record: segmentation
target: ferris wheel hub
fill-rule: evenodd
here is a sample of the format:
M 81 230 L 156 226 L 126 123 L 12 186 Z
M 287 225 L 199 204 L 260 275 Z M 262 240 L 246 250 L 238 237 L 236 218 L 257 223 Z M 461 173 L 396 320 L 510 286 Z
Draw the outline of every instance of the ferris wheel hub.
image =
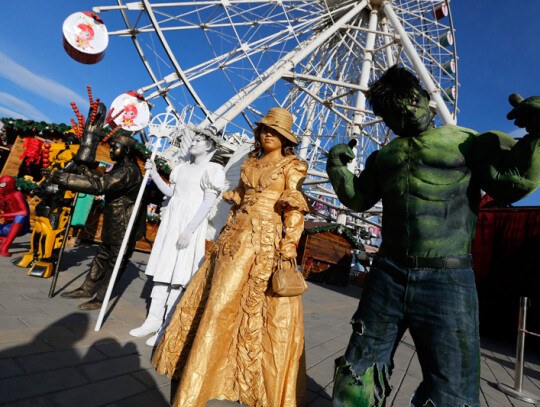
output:
M 368 7 L 372 9 L 373 10 L 377 10 L 381 8 L 382 8 L 383 4 L 386 1 L 390 1 L 391 3 L 391 0 L 368 0 Z

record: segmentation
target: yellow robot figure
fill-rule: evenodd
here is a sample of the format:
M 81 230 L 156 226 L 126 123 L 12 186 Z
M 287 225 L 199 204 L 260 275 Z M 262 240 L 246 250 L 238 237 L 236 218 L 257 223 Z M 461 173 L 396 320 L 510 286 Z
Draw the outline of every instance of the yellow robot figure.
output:
M 75 195 L 68 191 L 60 191 L 58 187 L 46 181 L 42 181 L 33 192 L 42 199 L 35 209 L 34 226 L 32 234 L 30 251 L 13 260 L 13 264 L 22 267 L 30 267 L 27 275 L 46 278 L 52 275 L 60 247 L 61 248 L 65 230 L 68 225 L 69 214 L 71 210 L 71 204 Z M 53 168 L 62 169 L 73 159 L 79 148 L 77 137 L 73 134 L 67 134 L 65 143 L 44 144 L 44 150 L 43 157 L 44 163 Z
M 30 251 L 24 254 L 17 261 L 16 265 L 22 267 L 31 267 L 27 274 L 29 275 L 46 278 L 51 276 L 57 259 L 57 253 L 62 244 L 65 229 L 68 221 L 70 208 L 65 206 L 58 207 L 53 209 L 48 206 L 42 206 L 38 205 L 36 208 L 36 215 L 34 219 L 34 229 L 32 234 Z

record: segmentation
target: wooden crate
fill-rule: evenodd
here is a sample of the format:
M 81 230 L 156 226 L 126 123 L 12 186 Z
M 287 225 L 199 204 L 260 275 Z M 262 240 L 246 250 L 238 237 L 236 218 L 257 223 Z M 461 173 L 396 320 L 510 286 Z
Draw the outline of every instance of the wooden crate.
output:
M 318 233 L 304 234 L 300 242 L 298 253 L 301 260 L 302 271 L 305 278 L 311 281 L 341 285 L 348 285 L 350 268 L 354 249 L 348 241 L 340 235 L 332 231 L 326 231 Z
M 18 175 L 21 162 L 20 156 L 21 156 L 23 152 L 24 138 L 17 137 L 13 144 L 8 157 L 0 173 L 0 176 L 9 175 L 14 176 L 14 177 Z

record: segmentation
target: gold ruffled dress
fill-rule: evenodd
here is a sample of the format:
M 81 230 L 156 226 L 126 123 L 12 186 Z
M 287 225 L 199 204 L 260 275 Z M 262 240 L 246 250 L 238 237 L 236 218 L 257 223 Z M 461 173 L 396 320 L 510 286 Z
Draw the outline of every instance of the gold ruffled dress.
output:
M 190 407 L 204 407 L 210 399 L 223 399 L 238 401 L 251 407 L 292 407 L 305 405 L 305 371 L 303 317 L 301 297 L 279 297 L 273 294 L 269 281 L 280 253 L 285 258 L 295 257 L 297 244 L 303 231 L 304 215 L 310 208 L 300 189 L 307 172 L 307 164 L 293 156 L 287 156 L 276 162 L 260 167 L 256 158 L 248 158 L 242 166 L 241 179 L 237 189 L 224 193 L 225 199 L 235 204 L 217 242 L 194 277 L 180 301 L 164 336 L 158 345 L 152 361 L 158 372 L 180 380 L 173 406 Z

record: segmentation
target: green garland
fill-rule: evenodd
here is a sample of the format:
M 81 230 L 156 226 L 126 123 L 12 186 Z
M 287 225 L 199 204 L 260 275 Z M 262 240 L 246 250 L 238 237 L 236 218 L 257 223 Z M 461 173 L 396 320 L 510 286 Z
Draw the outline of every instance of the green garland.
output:
M 28 137 L 42 136 L 44 138 L 63 138 L 64 134 L 72 129 L 72 127 L 63 123 L 59 124 L 33 121 L 31 120 L 17 119 L 2 117 L 0 120 L 4 126 L 0 134 L 0 144 L 4 146 L 8 146 L 13 144 L 17 136 Z M 142 156 L 145 160 L 151 158 L 151 151 L 142 143 L 136 142 L 136 149 Z M 166 174 L 170 173 L 171 169 L 165 160 L 157 157 L 155 161 L 158 170 Z M 110 128 L 102 129 L 101 138 L 103 138 L 110 132 Z
M 4 126 L 0 135 L 0 143 L 5 146 L 12 145 L 17 136 L 26 137 L 42 136 L 45 138 L 49 137 L 54 138 L 61 138 L 63 134 L 71 129 L 71 126 L 61 123 L 62 124 L 47 123 L 43 121 L 39 122 L 28 120 L 2 117 L 0 120 L 4 125 Z
M 167 175 L 170 174 L 171 170 L 172 170 L 165 160 L 159 157 L 155 157 L 155 162 L 157 169 Z M 136 142 L 135 148 L 142 156 L 144 160 L 148 160 L 151 157 L 152 153 L 143 143 Z
M 319 233 L 328 231 L 332 231 L 338 229 L 338 234 L 344 234 L 345 237 L 354 248 L 360 248 L 364 246 L 353 236 L 350 230 L 342 225 L 336 224 L 331 224 L 329 225 L 322 225 L 307 229 L 308 228 L 304 229 L 304 233 L 308 234 Z
M 305 227 L 304 232 L 310 234 L 314 233 L 318 233 L 328 231 L 333 230 L 340 226 L 341 225 L 335 224 L 331 224 L 327 225 L 323 225 L 311 228 L 306 228 Z
M 15 179 L 17 189 L 24 193 L 29 193 L 33 191 L 36 187 L 39 184 L 33 181 L 27 180 L 26 180 L 22 177 L 14 177 Z
M 145 144 L 138 142 L 135 143 L 135 148 L 143 157 L 148 158 L 151 156 L 151 151 L 147 148 Z

